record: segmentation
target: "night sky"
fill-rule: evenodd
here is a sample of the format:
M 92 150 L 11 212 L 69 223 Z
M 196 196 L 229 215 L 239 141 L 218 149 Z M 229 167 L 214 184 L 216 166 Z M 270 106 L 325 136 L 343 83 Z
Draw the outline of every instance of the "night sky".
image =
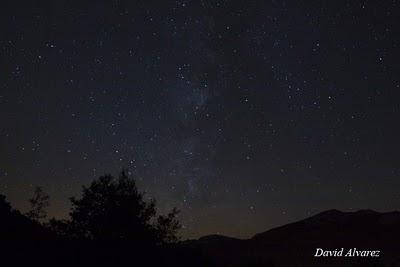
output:
M 400 209 L 400 123 L 400 45 L 399 0 L 359 1 L 231 1 L 215 0 L 183 1 L 60 1 L 4 1 L 0 13 L 0 190 L 17 209 L 26 210 L 34 185 L 42 186 L 50 195 L 49 215 L 61 218 L 68 216 L 70 196 L 78 196 L 83 185 L 106 173 L 116 174 L 125 166 L 137 180 L 139 189 L 156 198 L 161 212 L 176 206 L 181 210 L 180 218 L 184 226 L 181 234 L 185 238 L 217 233 L 238 237 L 244 237 L 333 208 L 347 211 L 367 208 L 382 211 Z

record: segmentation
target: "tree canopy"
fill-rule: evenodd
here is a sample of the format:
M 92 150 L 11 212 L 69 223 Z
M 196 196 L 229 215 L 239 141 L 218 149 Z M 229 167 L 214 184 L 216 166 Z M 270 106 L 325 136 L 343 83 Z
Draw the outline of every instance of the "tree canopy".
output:
M 29 199 L 30 206 L 31 206 L 30 210 L 26 213 L 26 216 L 33 220 L 37 221 L 41 221 L 47 217 L 47 213 L 46 209 L 49 205 L 49 196 L 48 194 L 44 192 L 42 188 L 38 186 L 38 187 L 35 188 L 34 192 L 33 197 Z
M 174 242 L 178 240 L 176 233 L 180 229 L 180 224 L 176 217 L 178 213 L 178 209 L 173 209 L 167 216 L 157 215 L 155 200 L 144 201 L 144 193 L 139 192 L 134 179 L 129 177 L 126 171 L 122 171 L 117 179 L 110 175 L 102 176 L 92 182 L 89 187 L 83 187 L 81 198 L 71 197 L 72 208 L 70 214 L 71 220 L 63 223 L 58 222 L 58 226 L 68 230 L 76 238 L 81 238 L 95 240 L 130 240 L 145 243 L 159 244 L 164 243 Z M 57 224 L 53 220 L 53 225 Z

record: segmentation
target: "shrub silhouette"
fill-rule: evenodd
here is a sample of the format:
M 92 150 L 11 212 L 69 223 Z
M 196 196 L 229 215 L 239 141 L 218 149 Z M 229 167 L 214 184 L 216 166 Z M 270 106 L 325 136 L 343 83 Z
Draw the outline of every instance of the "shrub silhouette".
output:
M 27 217 L 22 214 L 17 210 L 13 209 L 9 203 L 6 200 L 5 196 L 0 194 L 0 241 L 9 240 L 29 239 L 42 240 L 46 239 L 50 236 L 50 232 L 48 231 L 37 222 Z
M 4 215 L 7 214 L 11 213 L 12 209 L 10 203 L 6 201 L 6 197 L 4 195 L 0 194 L 0 214 Z
M 62 222 L 54 220 L 50 221 L 50 227 L 56 232 L 62 235 L 69 236 L 80 239 L 99 240 L 114 240 L 133 241 L 143 244 L 160 244 L 178 241 L 176 233 L 180 226 L 176 216 L 179 210 L 173 209 L 167 216 L 157 216 L 156 211 L 156 204 L 155 200 L 145 201 L 143 193 L 138 192 L 135 181 L 127 175 L 126 171 L 122 171 L 117 179 L 110 175 L 102 176 L 91 183 L 89 187 L 83 187 L 82 196 L 80 199 L 73 197 L 70 199 L 72 203 L 72 208 L 70 214 L 71 220 Z

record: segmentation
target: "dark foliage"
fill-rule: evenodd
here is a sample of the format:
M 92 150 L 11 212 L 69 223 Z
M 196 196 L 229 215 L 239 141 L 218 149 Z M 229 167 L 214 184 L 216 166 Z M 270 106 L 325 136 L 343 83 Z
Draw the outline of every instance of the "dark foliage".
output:
M 34 191 L 34 195 L 33 196 L 29 201 L 31 208 L 26 214 L 29 218 L 36 221 L 40 221 L 46 218 L 47 216 L 46 208 L 49 206 L 49 195 L 43 191 L 44 190 L 40 187 L 36 187 Z
M 138 192 L 134 179 L 130 178 L 125 171 L 121 171 L 118 180 L 110 175 L 103 176 L 92 182 L 89 187 L 84 187 L 81 199 L 71 198 L 72 208 L 70 215 L 72 221 L 57 222 L 53 220 L 51 224 L 60 232 L 64 229 L 71 234 L 73 238 L 95 240 L 116 240 L 131 241 L 156 245 L 178 241 L 176 234 L 180 226 L 176 218 L 178 210 L 174 209 L 166 216 L 156 216 L 156 204 L 155 200 L 144 201 L 144 197 L 143 193 Z
M 18 211 L 13 209 L 6 199 L 4 195 L 0 195 L 0 235 L 1 241 L 8 240 L 38 239 L 47 239 L 51 237 L 51 233 L 46 229 L 36 222 L 23 215 Z
M 48 205 L 48 195 L 39 187 L 35 189 L 33 197 L 29 201 L 31 205 L 31 210 L 24 215 L 12 208 L 3 195 L 0 195 L 0 250 L 3 254 L 0 266 L 169 266 L 204 266 L 203 262 L 195 251 L 181 247 L 175 244 L 178 240 L 177 233 L 181 225 L 177 219 L 178 209 L 173 209 L 168 215 L 157 215 L 155 200 L 145 201 L 144 194 L 139 192 L 133 179 L 129 177 L 126 172 L 122 171 L 117 179 L 108 174 L 95 180 L 87 187 L 83 187 L 81 198 L 71 198 L 72 206 L 69 220 L 58 220 L 53 218 L 46 223 L 39 223 L 46 215 L 45 209 Z M 196 263 L 187 263 L 197 257 Z

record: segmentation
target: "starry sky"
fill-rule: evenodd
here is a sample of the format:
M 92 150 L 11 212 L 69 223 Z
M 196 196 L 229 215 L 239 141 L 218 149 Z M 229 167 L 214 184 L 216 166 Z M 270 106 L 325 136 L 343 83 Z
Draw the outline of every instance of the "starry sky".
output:
M 60 1 L 5 1 L 0 12 L 0 190 L 16 208 L 25 211 L 34 186 L 42 186 L 50 195 L 49 215 L 64 219 L 69 214 L 69 196 L 78 196 L 82 186 L 104 173 L 117 174 L 124 166 L 136 178 L 139 188 L 158 200 L 160 213 L 176 206 L 181 210 L 180 218 L 184 226 L 180 234 L 186 239 L 214 233 L 244 237 L 333 208 L 345 210 L 374 209 L 381 211 L 400 209 L 400 129 L 399 125 L 400 67 L 399 0 L 332 1 L 227 1 L 223 0 L 133 1 Z

